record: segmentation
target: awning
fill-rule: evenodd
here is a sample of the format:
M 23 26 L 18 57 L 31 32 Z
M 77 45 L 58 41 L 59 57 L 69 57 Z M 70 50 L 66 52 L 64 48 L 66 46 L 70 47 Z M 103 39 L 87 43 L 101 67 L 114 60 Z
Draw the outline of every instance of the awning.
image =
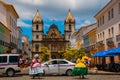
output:
M 120 56 L 120 46 L 116 48 L 113 48 L 109 49 L 107 55 L 110 56 Z
M 94 54 L 93 57 L 107 57 L 107 55 L 105 54 L 109 53 L 105 50 L 101 51 L 100 51 Z
M 116 48 L 110 48 L 112 49 L 100 51 L 94 54 L 93 53 L 93 57 L 105 57 L 116 56 L 120 56 L 120 46 Z

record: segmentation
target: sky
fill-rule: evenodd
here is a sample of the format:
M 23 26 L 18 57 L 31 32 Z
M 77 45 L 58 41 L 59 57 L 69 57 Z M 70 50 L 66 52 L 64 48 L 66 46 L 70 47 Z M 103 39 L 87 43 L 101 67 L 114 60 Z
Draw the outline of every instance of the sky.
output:
M 72 14 L 76 21 L 76 28 L 74 29 L 78 30 L 83 26 L 89 25 L 96 22 L 95 18 L 93 17 L 111 0 L 2 0 L 9 4 L 12 4 L 16 10 L 20 18 L 18 20 L 17 25 L 21 27 L 23 31 L 23 33 L 21 34 L 28 35 L 29 37 L 30 42 L 32 39 L 32 19 L 33 19 L 35 15 L 37 10 L 39 10 L 40 15 L 43 20 L 44 24 L 44 35 L 48 31 L 51 24 L 56 24 L 58 28 L 61 32 L 63 35 L 64 33 L 64 22 L 67 16 L 67 14 L 70 8 Z

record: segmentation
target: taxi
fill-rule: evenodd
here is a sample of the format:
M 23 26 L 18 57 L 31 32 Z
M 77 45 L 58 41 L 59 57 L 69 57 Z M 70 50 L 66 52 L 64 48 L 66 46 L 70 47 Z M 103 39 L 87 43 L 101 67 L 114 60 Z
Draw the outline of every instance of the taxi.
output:
M 72 71 L 75 65 L 75 63 L 73 63 L 67 60 L 63 59 L 52 59 L 48 61 L 41 64 L 41 68 L 42 67 L 44 71 L 44 75 L 49 74 L 59 74 L 60 75 L 65 74 L 69 76 L 73 75 L 72 74 Z

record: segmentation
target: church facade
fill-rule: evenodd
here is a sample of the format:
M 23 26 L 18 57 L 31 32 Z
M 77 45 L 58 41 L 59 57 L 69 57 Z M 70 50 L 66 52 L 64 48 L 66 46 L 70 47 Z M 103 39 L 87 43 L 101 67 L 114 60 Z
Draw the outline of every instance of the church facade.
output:
M 64 35 L 62 34 L 61 33 L 58 28 L 57 25 L 54 24 L 50 25 L 50 27 L 46 34 L 44 34 L 44 22 L 41 17 L 39 12 L 38 9 L 32 21 L 32 56 L 37 53 L 37 54 L 41 55 L 39 54 L 42 54 L 41 46 L 42 48 L 42 46 L 47 47 L 50 52 L 50 58 L 54 59 L 59 58 L 63 58 L 62 54 L 65 52 L 66 47 L 70 45 L 70 39 L 71 35 L 75 32 L 75 20 L 73 16 L 72 15 L 71 11 L 69 10 L 66 18 L 64 22 Z

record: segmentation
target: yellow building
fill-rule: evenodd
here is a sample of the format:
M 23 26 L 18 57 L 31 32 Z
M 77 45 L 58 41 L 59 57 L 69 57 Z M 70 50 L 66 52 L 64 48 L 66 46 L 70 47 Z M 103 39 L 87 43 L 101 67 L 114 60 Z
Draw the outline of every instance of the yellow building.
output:
M 95 61 L 94 57 L 93 59 L 92 56 L 93 54 L 97 52 L 96 43 L 97 42 L 96 35 L 96 30 L 97 26 L 96 23 L 93 23 L 93 24 L 86 26 L 84 26 L 88 29 L 84 30 L 83 34 L 82 38 L 83 36 L 84 48 L 86 52 L 86 56 L 87 54 L 90 58 L 91 56 L 91 65 L 94 65 Z

